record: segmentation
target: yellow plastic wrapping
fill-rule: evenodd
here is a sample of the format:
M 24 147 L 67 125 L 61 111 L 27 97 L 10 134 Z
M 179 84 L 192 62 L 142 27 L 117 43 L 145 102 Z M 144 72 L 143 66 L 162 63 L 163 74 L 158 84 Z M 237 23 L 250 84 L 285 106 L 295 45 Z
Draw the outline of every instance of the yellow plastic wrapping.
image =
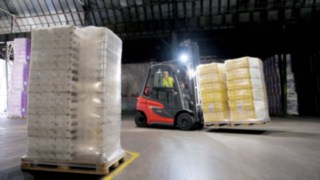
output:
M 235 111 L 250 110 L 255 110 L 255 107 L 254 102 L 252 98 L 248 99 L 234 100 L 230 100 L 229 102 L 229 106 L 231 111 Z
M 213 92 L 205 93 L 201 93 L 202 102 L 204 103 L 209 102 L 217 102 L 226 101 L 227 103 L 228 97 L 226 91 L 211 91 Z
M 245 121 L 251 120 L 255 120 L 257 119 L 256 112 L 253 110 L 244 110 L 240 111 L 230 111 L 230 117 L 231 121 L 240 121 L 247 120 Z
M 245 57 L 241 58 L 230 60 L 225 61 L 226 69 L 227 80 L 228 96 L 228 102 L 230 110 L 230 119 L 231 123 L 234 121 L 240 122 L 240 121 L 245 123 L 249 121 L 251 122 L 254 121 L 269 121 L 267 98 L 265 86 L 263 70 L 262 63 L 258 58 Z
M 246 69 L 249 68 L 258 68 L 262 67 L 262 61 L 256 58 L 246 57 L 241 57 L 243 58 L 239 58 L 225 61 L 226 72 L 227 70 L 228 72 L 228 74 L 231 70 L 244 68 Z
M 201 80 L 200 82 L 200 88 L 201 92 L 205 93 L 217 91 L 226 91 L 227 87 L 228 86 L 224 83 L 215 83 L 201 84 Z
M 245 89 L 261 88 L 265 88 L 264 82 L 263 82 L 259 79 L 236 79 L 238 80 L 228 81 L 227 85 L 228 90 Z
M 202 106 L 204 115 L 204 119 L 205 123 L 225 123 L 229 121 L 229 114 L 228 101 L 226 81 L 226 77 L 224 64 L 216 63 L 207 64 L 198 66 L 197 68 L 199 76 L 200 88 L 200 97 L 202 101 Z
M 219 70 L 218 63 L 213 63 L 209 64 L 199 65 L 198 68 L 199 75 L 202 76 L 208 74 L 218 74 L 219 72 Z
M 212 102 L 204 103 L 202 104 L 203 112 L 207 113 L 212 112 L 218 112 L 225 111 L 227 112 L 229 110 L 227 102 L 223 102 L 223 101 L 221 102 Z
M 253 99 L 253 91 L 252 93 L 251 89 L 238 89 L 240 90 L 236 90 L 228 91 L 228 95 L 229 99 L 234 99 L 232 100 L 241 99 Z
M 228 123 L 229 119 L 229 111 L 220 111 L 222 112 L 217 112 L 211 113 L 213 112 L 204 113 L 204 119 L 206 123 L 208 123 L 213 122 L 211 123 L 220 122 L 218 123 L 223 122 Z
M 265 110 L 267 108 L 267 104 L 264 102 L 267 100 L 263 100 L 247 99 L 241 99 L 239 100 L 230 100 L 229 102 L 229 106 L 231 111 L 234 110 L 234 111 L 236 110 L 240 111 L 245 110 Z
M 230 81 L 238 79 L 252 79 L 250 78 L 257 79 L 261 79 L 261 71 L 257 68 L 241 68 L 239 69 L 235 69 L 231 71 L 229 71 L 227 79 Z
M 255 88 L 253 89 L 240 89 L 230 90 L 228 91 L 228 95 L 229 99 L 235 100 L 240 99 L 262 99 L 266 98 L 266 97 L 262 89 L 263 88 Z
M 226 80 L 226 78 L 225 74 L 220 74 L 214 75 L 210 74 L 206 74 L 202 76 L 201 75 L 200 82 L 202 84 L 206 84 L 221 83 L 225 84 Z

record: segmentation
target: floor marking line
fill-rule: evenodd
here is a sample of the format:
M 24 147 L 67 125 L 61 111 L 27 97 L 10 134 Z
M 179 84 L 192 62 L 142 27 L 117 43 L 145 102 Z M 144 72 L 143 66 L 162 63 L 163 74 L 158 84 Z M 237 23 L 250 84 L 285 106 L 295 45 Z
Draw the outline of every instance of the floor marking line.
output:
M 122 164 L 106 177 L 102 180 L 112 180 L 110 179 L 114 177 L 118 174 L 130 164 L 137 158 L 140 156 L 140 153 L 131 151 L 125 151 L 130 154 L 131 154 L 131 158 L 130 159 L 126 161 Z

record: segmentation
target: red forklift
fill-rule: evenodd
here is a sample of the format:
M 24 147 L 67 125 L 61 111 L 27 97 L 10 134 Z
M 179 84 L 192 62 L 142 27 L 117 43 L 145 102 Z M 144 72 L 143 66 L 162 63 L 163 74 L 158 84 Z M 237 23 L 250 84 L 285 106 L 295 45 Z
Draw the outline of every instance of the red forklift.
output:
M 149 69 L 144 85 L 137 102 L 136 109 L 135 122 L 138 127 L 144 127 L 155 124 L 172 125 L 182 130 L 191 130 L 203 127 L 203 117 L 198 91 L 198 82 L 196 73 L 196 67 L 200 64 L 199 55 L 199 49 L 197 43 L 186 41 L 181 44 L 183 55 L 181 61 L 176 60 L 152 65 Z M 163 79 L 164 74 L 169 74 L 173 81 L 173 86 L 171 87 L 164 86 Z

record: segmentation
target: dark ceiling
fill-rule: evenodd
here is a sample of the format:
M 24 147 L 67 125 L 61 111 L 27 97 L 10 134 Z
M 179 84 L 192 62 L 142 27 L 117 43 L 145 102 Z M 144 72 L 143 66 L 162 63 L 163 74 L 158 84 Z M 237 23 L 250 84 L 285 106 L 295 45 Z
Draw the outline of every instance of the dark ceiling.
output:
M 104 26 L 110 28 L 124 40 L 124 51 L 123 56 L 124 62 L 132 62 L 154 60 L 167 60 L 173 57 L 172 52 L 173 42 L 172 33 L 176 34 L 176 41 L 179 42 L 185 39 L 194 39 L 200 44 L 200 52 L 202 56 L 212 55 L 218 58 L 234 57 L 242 55 L 264 55 L 272 51 L 277 51 L 282 48 L 285 38 L 290 39 L 289 34 L 295 36 L 300 33 L 307 33 L 320 24 L 320 0 L 0 0 L 0 41 L 10 40 L 14 37 L 28 36 L 28 32 L 35 28 L 41 28 L 64 25 L 89 26 L 87 25 Z
M 165 34 L 172 31 L 189 31 L 232 28 L 234 26 L 244 24 L 249 24 L 276 23 L 291 24 L 303 20 L 311 20 L 315 19 L 320 9 L 320 0 L 183 0 L 79 0 L 0 0 L 0 33 L 3 34 L 14 32 L 27 32 L 34 28 L 38 28 L 68 24 L 79 26 L 93 25 L 98 26 L 107 26 L 121 36 L 132 36 L 137 37 L 141 35 Z

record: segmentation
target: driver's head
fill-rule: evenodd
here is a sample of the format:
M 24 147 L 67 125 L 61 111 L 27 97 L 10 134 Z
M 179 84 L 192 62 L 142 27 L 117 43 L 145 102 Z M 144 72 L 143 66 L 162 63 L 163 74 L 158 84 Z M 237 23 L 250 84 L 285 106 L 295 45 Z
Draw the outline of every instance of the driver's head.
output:
M 169 76 L 169 75 L 168 71 L 164 71 L 163 73 L 163 77 L 166 78 L 170 77 Z

